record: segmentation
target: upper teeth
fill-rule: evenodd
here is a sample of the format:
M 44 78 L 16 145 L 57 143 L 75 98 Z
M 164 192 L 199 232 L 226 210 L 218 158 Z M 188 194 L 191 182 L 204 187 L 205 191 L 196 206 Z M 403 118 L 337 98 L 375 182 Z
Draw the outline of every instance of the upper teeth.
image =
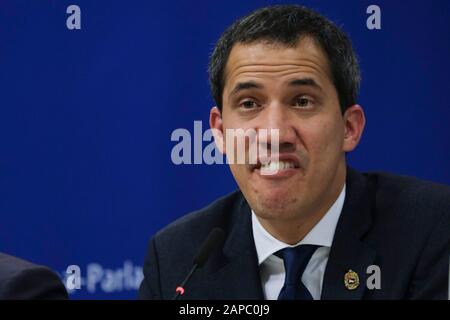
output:
M 281 170 L 291 168 L 295 168 L 295 167 L 294 163 L 287 161 L 271 161 L 271 162 L 263 164 L 261 164 L 261 168 L 267 170 Z

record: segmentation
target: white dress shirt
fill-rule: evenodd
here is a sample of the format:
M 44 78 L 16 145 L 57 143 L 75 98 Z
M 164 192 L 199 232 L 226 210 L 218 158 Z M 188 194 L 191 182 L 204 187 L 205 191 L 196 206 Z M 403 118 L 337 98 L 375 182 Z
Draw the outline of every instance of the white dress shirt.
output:
M 301 241 L 294 245 L 290 245 L 280 241 L 272 236 L 260 223 L 252 209 L 252 221 L 253 233 L 260 269 L 260 273 L 264 295 L 266 300 L 277 300 L 279 294 L 284 284 L 285 276 L 284 264 L 282 259 L 273 254 L 286 247 L 294 247 L 299 245 L 308 244 L 322 246 L 315 251 L 311 258 L 302 276 L 302 282 L 310 292 L 314 300 L 319 300 L 321 296 L 323 278 L 337 223 L 341 213 L 345 198 L 346 187 L 344 183 L 343 189 L 337 199 L 328 211 L 306 236 Z

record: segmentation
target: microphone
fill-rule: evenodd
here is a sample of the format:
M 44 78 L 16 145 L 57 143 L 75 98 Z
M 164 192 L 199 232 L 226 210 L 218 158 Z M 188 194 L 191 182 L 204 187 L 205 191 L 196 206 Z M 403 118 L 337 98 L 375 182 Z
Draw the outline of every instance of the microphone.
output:
M 190 271 L 184 280 L 176 289 L 176 293 L 172 300 L 177 300 L 180 296 L 184 294 L 186 284 L 197 269 L 202 267 L 206 262 L 212 253 L 218 249 L 222 246 L 225 238 L 225 234 L 222 228 L 215 227 L 209 234 L 198 251 L 196 255 L 193 260 L 193 265 Z

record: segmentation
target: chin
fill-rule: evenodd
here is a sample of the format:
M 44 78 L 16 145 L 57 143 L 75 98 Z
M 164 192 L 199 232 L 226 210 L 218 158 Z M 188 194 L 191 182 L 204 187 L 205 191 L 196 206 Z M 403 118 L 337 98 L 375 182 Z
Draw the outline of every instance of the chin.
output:
M 284 219 L 289 218 L 297 213 L 298 210 L 294 209 L 298 207 L 298 199 L 294 199 L 286 197 L 281 197 L 276 194 L 260 194 L 255 197 L 254 205 L 251 205 L 256 214 L 262 218 L 269 219 Z

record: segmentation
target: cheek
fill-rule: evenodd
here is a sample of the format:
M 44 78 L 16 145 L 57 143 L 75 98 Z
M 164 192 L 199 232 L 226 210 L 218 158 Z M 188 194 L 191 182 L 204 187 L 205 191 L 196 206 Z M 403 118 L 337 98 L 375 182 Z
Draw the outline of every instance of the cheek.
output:
M 233 146 L 235 158 L 240 151 L 248 152 L 249 147 L 255 143 L 256 139 L 253 133 L 257 133 L 254 123 L 251 121 L 246 121 L 235 116 L 229 116 L 224 118 L 223 125 L 223 132 L 225 151 Z M 246 141 L 242 145 L 243 141 Z
M 339 124 L 339 122 L 335 120 L 334 121 L 325 119 L 323 120 L 319 120 L 303 128 L 303 135 L 306 147 L 311 157 L 319 157 L 318 161 L 325 160 L 331 156 L 338 153 L 342 150 L 343 136 L 343 130 Z
M 240 189 L 246 192 L 250 189 L 254 192 L 256 188 L 252 187 L 252 185 L 249 181 L 249 174 L 250 174 L 243 164 L 242 165 L 230 164 L 229 166 L 232 174 L 234 178 Z
M 254 128 L 254 123 L 251 121 L 243 119 L 240 117 L 235 114 L 237 113 L 229 113 L 229 114 L 223 116 L 223 126 L 225 130 L 225 128 L 232 129 L 241 129 L 245 130 Z

